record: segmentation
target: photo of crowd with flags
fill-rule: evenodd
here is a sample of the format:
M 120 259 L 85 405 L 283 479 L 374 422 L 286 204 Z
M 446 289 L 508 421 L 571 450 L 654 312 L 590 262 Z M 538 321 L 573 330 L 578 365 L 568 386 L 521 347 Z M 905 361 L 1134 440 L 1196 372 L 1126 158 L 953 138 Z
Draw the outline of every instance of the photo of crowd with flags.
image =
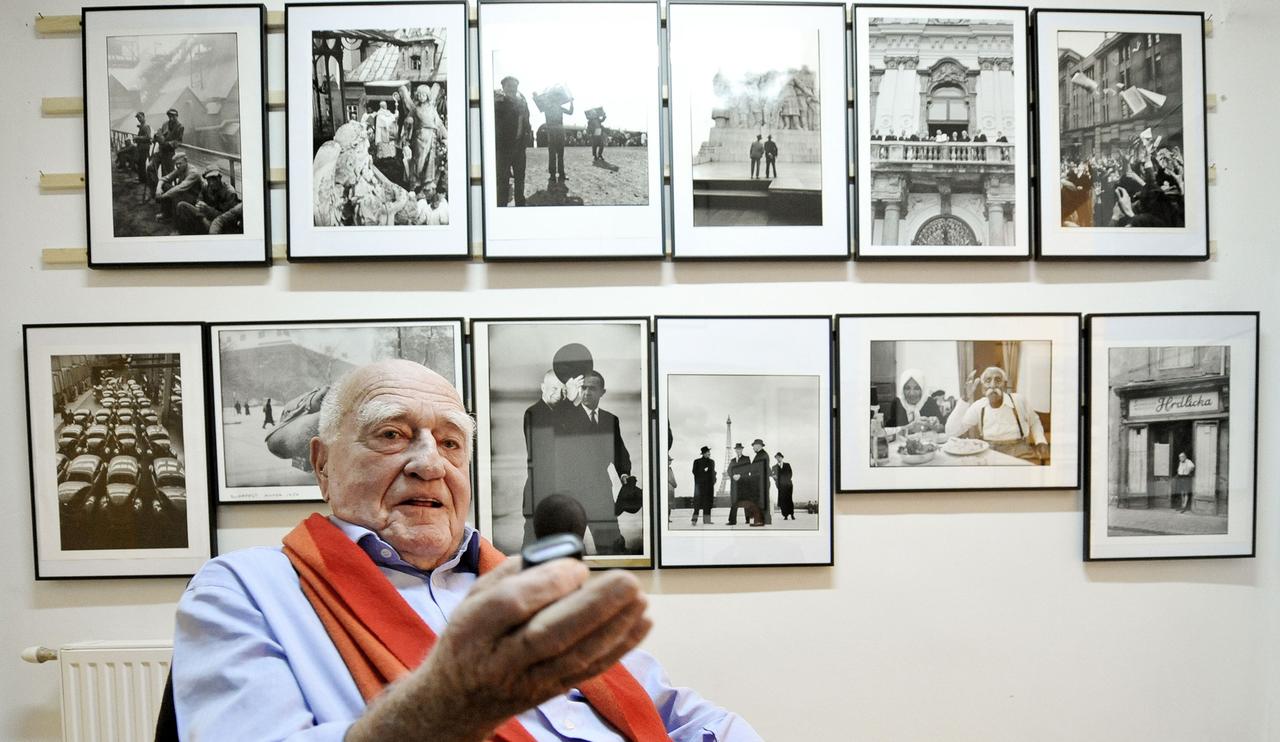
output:
M 1180 35 L 1170 34 L 1083 32 L 1059 32 L 1061 225 L 1067 227 L 1142 228 L 1180 228 L 1186 224 Z

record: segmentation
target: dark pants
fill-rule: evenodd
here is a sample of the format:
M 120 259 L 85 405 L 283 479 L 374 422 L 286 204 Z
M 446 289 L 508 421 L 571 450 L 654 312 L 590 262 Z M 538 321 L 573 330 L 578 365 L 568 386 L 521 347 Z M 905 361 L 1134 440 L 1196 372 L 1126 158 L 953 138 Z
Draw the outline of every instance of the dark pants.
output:
M 149 181 L 147 171 L 148 147 L 145 143 L 137 145 L 137 150 L 135 154 L 136 160 L 136 171 L 139 181 L 146 185 Z
M 509 150 L 502 148 L 497 148 L 497 173 L 498 177 L 497 194 L 498 206 L 506 206 L 512 197 L 511 179 L 514 179 L 514 202 L 516 206 L 525 206 L 525 190 L 524 186 L 526 165 L 526 151 L 522 146 Z
M 547 126 L 548 153 L 548 170 L 550 177 L 563 179 L 565 175 L 564 158 L 565 134 L 562 126 Z
M 1174 486 L 1176 509 L 1182 512 L 1189 512 L 1192 506 L 1192 477 L 1189 475 L 1177 475 L 1174 479 Z
M 772 177 L 777 177 L 776 162 L 776 157 L 770 156 L 766 156 L 765 177 L 770 177 L 770 172 L 772 172 Z
M 760 157 L 753 157 L 750 159 L 751 165 L 751 177 L 754 178 L 758 177 L 760 172 Z
M 705 493 L 695 493 L 693 500 L 693 507 L 692 522 L 696 523 L 699 513 L 702 513 L 703 523 L 710 523 L 710 518 L 713 496 L 709 491 Z
M 603 158 L 603 155 L 605 144 L 603 135 L 597 135 L 593 137 L 592 146 L 592 152 L 593 158 Z

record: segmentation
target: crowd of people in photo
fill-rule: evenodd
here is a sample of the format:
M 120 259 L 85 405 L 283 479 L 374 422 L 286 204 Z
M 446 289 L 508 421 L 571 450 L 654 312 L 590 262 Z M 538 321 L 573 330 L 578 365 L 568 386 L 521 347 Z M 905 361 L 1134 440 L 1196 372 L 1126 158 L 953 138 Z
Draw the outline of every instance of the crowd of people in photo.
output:
M 185 132 L 178 110 L 171 108 L 166 113 L 166 122 L 153 132 L 144 112 L 135 113 L 137 128 L 131 139 L 116 150 L 116 167 L 134 173 L 143 189 L 143 201 L 154 200 L 158 210 L 155 216 L 156 221 L 170 224 L 177 234 L 191 235 L 208 234 L 239 234 L 243 232 L 243 205 L 239 194 L 224 182 L 223 172 L 217 167 L 199 168 L 191 164 L 188 152 L 180 150 Z
M 710 447 L 702 445 L 699 457 L 693 460 L 692 469 L 694 480 L 691 525 L 698 526 L 700 513 L 702 525 L 717 525 L 711 518 L 717 483 L 723 480 L 728 486 L 729 513 L 725 525 L 737 525 L 739 509 L 748 527 L 761 527 L 772 524 L 774 505 L 784 520 L 795 520 L 793 469 L 780 451 L 771 458 L 762 439 L 756 438 L 751 442 L 752 456 L 745 455 L 742 442 L 736 443 L 727 464 L 727 471 L 722 472 L 718 478 Z M 771 495 L 771 488 L 776 491 L 776 503 Z
M 1060 165 L 1061 225 L 1067 227 L 1182 227 L 1185 223 L 1184 190 L 1185 180 L 1184 156 L 1180 146 L 1166 146 L 1147 131 L 1132 143 L 1127 151 L 1113 150 L 1106 154 L 1096 153 L 1086 157 L 1063 157 Z
M 1007 147 L 994 148 L 999 154 L 995 157 L 989 156 L 986 147 L 976 145 L 999 144 L 1009 144 L 1009 139 L 1003 131 L 997 130 L 990 134 L 981 130 L 971 136 L 967 129 L 947 131 L 937 128 L 931 135 L 927 128 L 922 132 L 913 132 L 903 129 L 897 133 L 876 128 L 870 138 L 872 145 L 871 154 L 874 159 L 886 159 L 890 157 L 890 146 L 886 143 L 905 142 L 953 146 L 947 147 L 914 147 L 904 148 L 902 155 L 904 159 L 915 161 L 972 161 L 979 162 L 996 160 L 1007 162 L 1011 160 L 1011 153 Z

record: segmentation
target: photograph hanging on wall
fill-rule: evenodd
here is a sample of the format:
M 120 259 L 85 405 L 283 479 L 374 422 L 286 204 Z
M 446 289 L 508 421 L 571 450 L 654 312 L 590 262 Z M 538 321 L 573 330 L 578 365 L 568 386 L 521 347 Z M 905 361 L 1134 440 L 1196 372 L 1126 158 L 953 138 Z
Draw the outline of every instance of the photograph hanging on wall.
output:
M 847 85 L 845 15 L 843 4 L 704 3 L 675 1 L 668 8 L 673 178 L 674 256 L 679 257 L 846 257 L 849 253 L 846 98 Z
M 462 320 L 363 320 L 274 323 L 210 324 L 215 472 L 219 504 L 238 503 L 322 500 L 310 460 L 309 441 L 317 434 L 321 405 L 332 384 L 353 368 L 377 361 L 397 358 L 415 361 L 438 373 L 462 391 Z
M 854 56 L 857 183 L 855 257 L 860 258 L 1027 258 L 1031 256 L 1029 180 L 1030 134 L 1028 108 L 1027 12 L 1025 8 L 854 5 Z
M 1040 189 L 1037 251 L 1041 258 L 1165 258 L 1208 259 L 1208 232 L 1205 148 L 1204 13 L 1198 12 L 1035 11 L 1034 15 L 1040 131 L 1036 170 L 1057 186 Z
M 832 563 L 831 392 L 831 320 L 827 317 L 658 317 L 657 322 L 658 438 L 666 431 L 666 449 L 654 452 L 654 480 L 667 482 L 658 513 L 661 567 L 819 565 Z M 758 352 L 767 339 L 769 353 Z
M 480 3 L 480 74 L 486 258 L 662 257 L 658 3 L 654 2 L 576 2 L 556 3 L 498 2 Z M 546 42 L 550 39 L 572 39 L 572 43 Z
M 290 260 L 389 258 L 459 258 L 469 255 L 468 219 L 469 179 L 467 124 L 467 10 L 465 2 L 286 4 L 287 114 L 289 172 L 299 174 L 288 183 Z
M 591 567 L 653 567 L 651 492 L 645 471 L 649 455 L 649 394 L 648 319 L 616 319 L 474 320 L 472 326 L 477 431 L 477 474 L 478 527 L 498 549 L 511 556 L 543 535 L 572 531 L 582 536 L 587 545 L 586 560 Z
M 198 7 L 85 8 L 82 14 L 84 69 L 86 192 L 88 203 L 88 260 L 90 267 L 229 264 L 262 265 L 269 263 L 265 105 L 265 7 L 258 5 Z
M 1046 314 L 1042 315 L 846 315 L 837 317 L 841 399 L 846 400 L 840 426 L 840 491 L 1043 489 L 1076 487 L 1079 456 L 1078 398 L 1079 314 Z
M 1090 403 L 1088 418 L 1088 475 L 1085 487 L 1085 559 L 1090 560 L 1254 556 L 1255 542 L 1259 314 L 1205 313 L 1090 315 L 1086 321 L 1086 369 Z
M 30 454 L 37 579 L 190 575 L 213 554 L 211 508 L 205 473 L 203 343 L 199 324 L 164 325 L 24 325 Z

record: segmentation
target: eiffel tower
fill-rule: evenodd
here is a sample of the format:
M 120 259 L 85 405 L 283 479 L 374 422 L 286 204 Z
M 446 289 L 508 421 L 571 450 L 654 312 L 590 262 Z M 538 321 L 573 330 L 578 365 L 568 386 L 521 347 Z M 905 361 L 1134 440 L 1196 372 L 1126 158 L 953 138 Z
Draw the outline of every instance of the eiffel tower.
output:
M 718 496 L 725 497 L 729 496 L 730 479 L 729 468 L 733 457 L 732 438 L 732 423 L 731 416 L 726 416 L 725 456 L 719 488 Z

